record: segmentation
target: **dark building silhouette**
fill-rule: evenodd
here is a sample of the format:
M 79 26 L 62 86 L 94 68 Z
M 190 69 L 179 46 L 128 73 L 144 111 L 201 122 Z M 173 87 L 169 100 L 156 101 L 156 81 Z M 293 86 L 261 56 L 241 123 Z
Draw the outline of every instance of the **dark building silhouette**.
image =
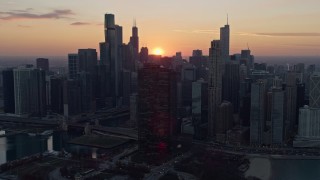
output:
M 68 54 L 68 78 L 71 79 L 75 79 L 77 78 L 77 74 L 79 71 L 79 65 L 78 54 Z
M 106 88 L 107 84 L 106 65 L 99 64 L 101 65 L 96 66 L 96 75 L 95 73 L 96 86 L 95 90 L 96 104 L 97 109 L 99 109 L 105 107 L 106 107 L 106 103 L 107 91 L 106 92 L 107 86 Z
M 272 144 L 281 145 L 283 144 L 285 139 L 284 138 L 285 132 L 284 134 L 285 127 L 284 129 L 285 120 L 286 116 L 285 115 L 286 108 L 285 101 L 285 91 L 284 91 L 280 88 L 276 88 L 272 89 L 272 98 L 271 112 L 271 142 Z
M 202 51 L 203 50 L 193 50 L 193 54 L 189 59 L 190 64 L 194 65 L 196 68 L 196 80 L 203 79 L 206 81 L 208 80 L 208 56 L 203 56 Z
M 231 103 L 227 101 L 223 101 L 219 106 L 218 108 L 216 124 L 215 128 L 216 136 L 216 141 L 224 143 L 226 140 L 227 131 L 231 129 L 233 126 L 233 108 L 232 103 Z
M 194 128 L 194 138 L 197 139 L 203 139 L 205 138 L 207 134 L 207 130 L 203 128 L 204 126 L 208 121 L 208 84 L 206 81 L 205 83 L 203 79 L 201 79 L 197 81 L 192 83 L 192 120 Z
M 13 70 L 14 74 L 14 83 L 15 105 L 15 113 L 18 115 L 46 116 L 46 110 L 47 105 L 46 100 L 46 78 L 45 80 L 46 75 L 44 70 L 29 68 L 25 68 L 21 67 Z
M 142 47 L 140 51 L 140 61 L 143 63 L 147 63 L 148 61 L 149 52 L 147 47 Z
M 158 65 L 149 64 L 145 64 L 138 74 L 139 85 L 138 90 L 138 125 L 139 147 L 140 151 L 144 153 L 144 155 L 152 159 L 159 158 L 170 151 L 171 136 L 175 133 L 176 113 L 176 75 L 171 69 L 162 68 Z M 159 155 L 159 156 L 154 156 L 154 154 Z
M 68 117 L 69 116 L 77 115 L 81 113 L 81 84 L 79 80 L 69 80 L 64 82 L 64 91 L 63 89 L 64 95 L 63 99 L 64 105 L 64 115 Z
M 299 120 L 299 108 L 305 107 L 303 106 L 308 104 L 307 103 L 305 99 L 305 85 L 304 83 L 300 83 L 298 84 L 297 85 L 297 103 L 296 116 L 296 120 L 295 125 L 297 125 Z
M 83 72 L 87 72 L 93 74 L 95 73 L 95 69 L 97 64 L 97 53 L 95 49 L 79 49 L 78 52 L 79 71 L 80 72 L 85 71 Z
M 15 113 L 15 107 L 14 90 L 14 80 L 13 69 L 2 70 L 3 84 L 3 88 L 4 106 L 4 112 L 7 113 Z
M 252 84 L 251 87 L 251 102 L 250 123 L 250 143 L 253 144 L 262 144 L 264 139 L 265 122 L 266 114 L 266 84 L 265 80 L 258 80 L 258 81 Z
M 241 53 L 241 57 L 240 62 L 241 64 L 245 64 L 248 68 L 249 69 L 253 69 L 254 67 L 254 57 L 255 56 L 251 55 L 251 51 L 249 49 L 247 50 L 242 50 Z
M 116 107 L 119 103 L 119 99 L 121 95 L 122 91 L 121 86 L 122 86 L 121 79 L 121 75 L 122 61 L 120 56 L 121 52 L 119 49 L 123 43 L 122 32 L 122 27 L 115 24 L 115 18 L 113 14 L 105 14 L 105 42 L 100 43 L 100 59 L 101 57 L 100 64 L 105 65 L 106 69 L 106 83 L 107 81 L 106 88 L 107 96 L 109 100 L 112 107 Z
M 239 99 L 240 81 L 239 64 L 230 62 L 231 63 L 226 63 L 225 68 L 225 72 L 223 78 L 223 92 L 222 90 L 223 100 L 225 100 L 231 102 L 233 106 L 233 112 L 237 113 L 239 110 Z
M 134 21 L 134 24 L 132 28 L 132 36 L 130 38 L 130 43 L 128 44 L 131 44 L 133 48 L 134 52 L 134 56 L 137 58 L 138 58 L 139 52 L 139 40 L 138 33 L 138 29 L 136 25 L 136 21 Z
M 41 69 L 47 72 L 49 72 L 49 60 L 45 58 L 39 58 L 37 59 L 36 60 L 36 67 L 39 69 Z
M 54 77 L 50 79 L 51 88 L 50 92 L 51 102 L 51 110 L 53 113 L 62 114 L 63 114 L 64 110 L 63 96 L 64 84 L 65 79 L 60 77 Z
M 211 43 L 211 47 L 209 50 L 209 56 L 210 54 L 209 63 L 209 71 L 208 92 L 208 137 L 210 138 L 214 138 L 216 134 L 215 130 L 216 130 L 218 114 L 218 108 L 222 102 L 222 82 L 225 64 L 225 61 L 222 56 L 221 51 L 221 47 L 220 40 L 213 40 Z

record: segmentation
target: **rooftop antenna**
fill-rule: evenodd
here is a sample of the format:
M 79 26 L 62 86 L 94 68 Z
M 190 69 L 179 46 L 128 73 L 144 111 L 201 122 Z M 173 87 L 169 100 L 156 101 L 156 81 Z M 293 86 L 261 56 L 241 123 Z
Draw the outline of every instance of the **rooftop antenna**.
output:
M 136 27 L 136 19 L 134 18 L 133 26 Z
M 247 46 L 248 50 L 250 50 L 249 45 L 247 42 Z

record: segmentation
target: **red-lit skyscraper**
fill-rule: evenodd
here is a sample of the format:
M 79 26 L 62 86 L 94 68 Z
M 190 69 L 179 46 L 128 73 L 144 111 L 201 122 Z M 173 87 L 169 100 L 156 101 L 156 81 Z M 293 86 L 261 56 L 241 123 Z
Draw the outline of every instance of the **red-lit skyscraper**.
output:
M 162 68 L 158 65 L 149 64 L 145 64 L 143 69 L 139 70 L 138 78 L 139 82 L 138 95 L 138 115 L 139 137 L 139 150 L 147 156 L 156 154 L 160 156 L 153 157 L 157 159 L 168 152 L 170 149 L 171 138 L 175 131 L 176 115 L 176 75 L 171 69 Z

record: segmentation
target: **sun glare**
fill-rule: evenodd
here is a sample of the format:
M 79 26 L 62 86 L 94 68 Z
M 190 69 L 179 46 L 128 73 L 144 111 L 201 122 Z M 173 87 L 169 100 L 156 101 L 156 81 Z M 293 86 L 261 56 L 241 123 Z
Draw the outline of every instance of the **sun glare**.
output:
M 155 48 L 153 51 L 154 54 L 157 55 L 163 55 L 163 49 L 159 48 Z

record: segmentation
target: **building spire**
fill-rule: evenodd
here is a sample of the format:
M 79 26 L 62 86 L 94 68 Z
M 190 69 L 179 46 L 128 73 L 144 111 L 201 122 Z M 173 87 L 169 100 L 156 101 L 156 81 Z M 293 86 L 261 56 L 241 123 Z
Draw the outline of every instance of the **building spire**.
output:
M 136 19 L 134 17 L 133 27 L 136 27 Z
M 229 25 L 229 21 L 228 12 L 227 15 L 227 25 Z

